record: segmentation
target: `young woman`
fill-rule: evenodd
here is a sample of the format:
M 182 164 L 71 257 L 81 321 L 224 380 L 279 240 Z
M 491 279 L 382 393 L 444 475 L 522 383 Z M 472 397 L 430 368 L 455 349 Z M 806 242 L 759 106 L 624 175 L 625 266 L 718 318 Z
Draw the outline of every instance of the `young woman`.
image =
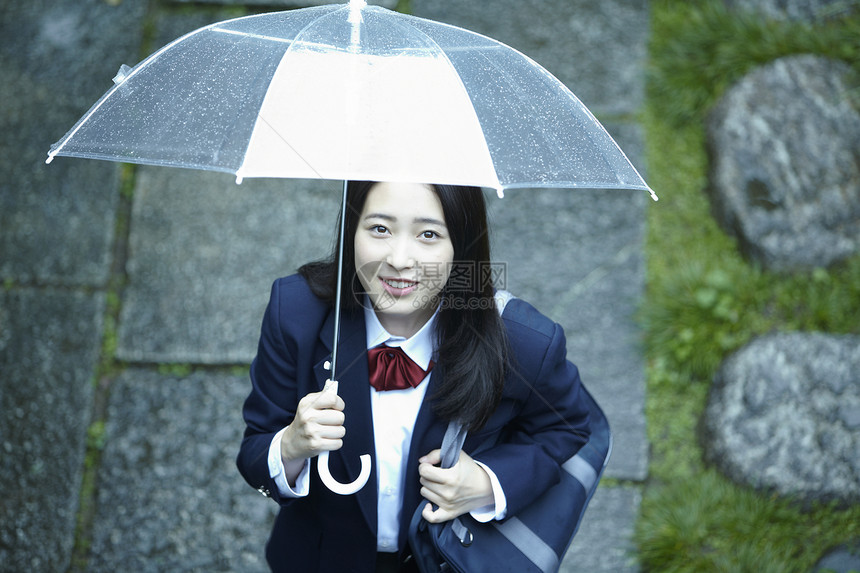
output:
M 331 350 L 336 273 L 334 260 L 307 264 L 296 275 L 276 280 L 264 318 L 257 356 L 251 367 L 252 388 L 243 410 L 247 430 L 236 462 L 247 482 L 282 505 L 267 546 L 267 559 L 273 570 L 298 572 L 411 571 L 406 533 L 413 512 L 423 504 L 423 516 L 430 522 L 443 522 L 468 512 L 482 522 L 514 515 L 559 479 L 560 463 L 572 456 L 589 438 L 587 407 L 579 401 L 580 381 L 576 367 L 567 361 L 563 330 L 523 301 L 512 299 L 500 317 L 494 302 L 494 289 L 489 278 L 489 242 L 483 193 L 478 188 L 396 183 L 353 182 L 349 185 L 346 211 L 342 311 L 336 394 L 325 387 Z M 369 483 L 355 495 L 344 496 L 331 492 L 318 480 L 314 459 L 321 452 L 330 451 L 330 472 L 344 484 L 358 476 L 360 454 L 371 453 L 374 461 Z M 439 468 L 441 438 L 450 420 L 461 419 L 470 431 L 457 464 L 449 469 Z

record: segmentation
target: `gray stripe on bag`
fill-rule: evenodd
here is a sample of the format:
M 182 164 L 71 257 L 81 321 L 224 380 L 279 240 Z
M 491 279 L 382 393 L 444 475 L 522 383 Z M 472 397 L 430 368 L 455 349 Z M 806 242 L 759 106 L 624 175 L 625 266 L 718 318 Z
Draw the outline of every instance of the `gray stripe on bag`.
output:
M 559 559 L 554 550 L 539 537 L 521 521 L 517 517 L 513 517 L 501 523 L 493 523 L 497 530 L 533 563 L 545 573 L 557 571 L 559 564 Z
M 562 465 L 562 468 L 576 479 L 582 484 L 586 491 L 590 491 L 597 479 L 597 473 L 594 469 L 585 459 L 578 455 L 575 455 Z

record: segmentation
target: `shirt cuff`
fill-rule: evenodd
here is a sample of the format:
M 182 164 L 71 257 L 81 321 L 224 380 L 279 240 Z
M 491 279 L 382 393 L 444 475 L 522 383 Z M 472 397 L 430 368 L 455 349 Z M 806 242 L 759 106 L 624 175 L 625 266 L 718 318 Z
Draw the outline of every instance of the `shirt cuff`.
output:
M 281 442 L 283 434 L 286 428 L 275 434 L 270 445 L 268 455 L 268 467 L 270 476 L 274 481 L 281 495 L 285 497 L 294 498 L 307 496 L 309 492 L 309 465 L 308 460 L 305 460 L 304 466 L 296 479 L 295 486 L 291 487 L 288 482 L 286 476 L 286 472 L 281 457 Z
M 486 471 L 490 479 L 493 491 L 494 503 L 471 511 L 470 514 L 477 522 L 485 523 L 494 520 L 500 520 L 505 518 L 507 509 L 506 497 L 499 481 L 494 472 L 486 465 L 476 460 L 475 462 Z

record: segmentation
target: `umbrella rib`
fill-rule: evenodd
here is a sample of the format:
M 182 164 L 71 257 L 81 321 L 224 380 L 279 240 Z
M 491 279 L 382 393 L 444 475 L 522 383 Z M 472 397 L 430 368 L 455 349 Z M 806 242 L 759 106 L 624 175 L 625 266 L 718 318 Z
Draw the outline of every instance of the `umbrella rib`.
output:
M 265 35 L 226 29 L 215 27 L 211 31 L 220 33 L 234 35 L 256 39 L 289 44 L 290 44 L 295 40 Z
M 212 31 L 215 32 L 249 38 L 291 45 L 295 43 L 305 48 L 317 48 L 321 50 L 331 50 L 333 46 L 317 42 L 310 42 L 299 40 L 278 37 L 234 30 L 229 30 L 221 28 L 212 28 Z
M 294 147 L 287 140 L 272 124 L 265 119 L 262 115 L 258 115 L 258 119 L 268 126 L 275 135 L 300 159 L 304 162 L 313 173 L 320 179 L 325 179 L 325 177 Z M 242 174 L 241 176 L 242 166 L 236 173 L 241 180 Z

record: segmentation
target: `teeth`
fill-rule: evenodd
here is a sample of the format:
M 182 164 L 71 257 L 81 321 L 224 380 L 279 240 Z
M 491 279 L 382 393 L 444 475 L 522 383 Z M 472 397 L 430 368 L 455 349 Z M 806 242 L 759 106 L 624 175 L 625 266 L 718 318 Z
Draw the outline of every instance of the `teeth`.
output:
M 415 284 L 415 281 L 397 280 L 384 280 L 385 283 L 394 288 L 403 289 L 401 288 L 406 288 Z

